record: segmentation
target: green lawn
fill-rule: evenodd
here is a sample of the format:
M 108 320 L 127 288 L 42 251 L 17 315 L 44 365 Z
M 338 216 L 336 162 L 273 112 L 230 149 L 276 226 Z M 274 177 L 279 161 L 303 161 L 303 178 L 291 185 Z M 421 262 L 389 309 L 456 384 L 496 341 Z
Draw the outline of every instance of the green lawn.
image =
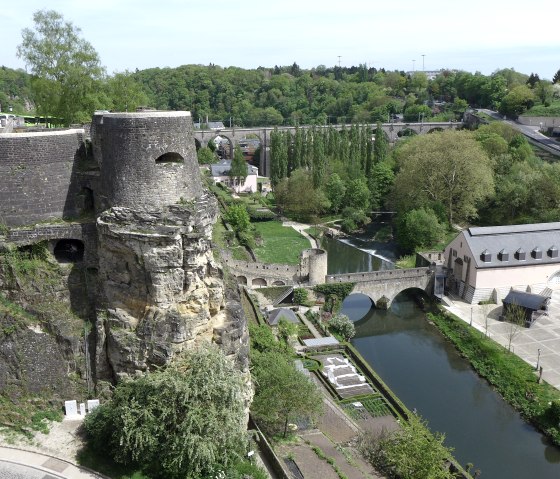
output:
M 255 228 L 261 235 L 263 240 L 262 245 L 255 247 L 254 252 L 258 261 L 266 263 L 299 264 L 299 255 L 302 250 L 310 248 L 310 244 L 308 240 L 302 236 L 291 227 L 284 227 L 280 222 L 272 221 L 254 223 Z

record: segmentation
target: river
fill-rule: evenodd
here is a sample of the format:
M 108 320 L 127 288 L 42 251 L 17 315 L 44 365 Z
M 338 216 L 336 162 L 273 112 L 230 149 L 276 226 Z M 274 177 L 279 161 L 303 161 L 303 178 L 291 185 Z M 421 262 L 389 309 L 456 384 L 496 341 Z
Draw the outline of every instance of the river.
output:
M 355 321 L 357 333 L 352 343 L 410 410 L 415 409 L 428 422 L 431 429 L 445 433 L 447 445 L 454 448 L 454 455 L 461 464 L 474 463 L 474 469 L 482 470 L 481 478 L 496 479 L 560 479 L 560 449 L 550 445 L 545 437 L 528 424 L 482 379 L 472 370 L 470 366 L 427 320 L 411 296 L 404 293 L 395 299 L 389 312 L 373 309 L 370 299 L 362 295 L 351 295 L 343 303 L 342 312 Z M 364 251 L 383 251 L 382 257 L 390 259 L 390 249 L 362 240 L 339 242 L 327 239 L 322 245 L 329 253 L 328 274 L 376 270 L 390 268 L 392 264 L 378 257 L 372 257 Z M 357 249 L 350 244 L 356 243 L 364 252 Z

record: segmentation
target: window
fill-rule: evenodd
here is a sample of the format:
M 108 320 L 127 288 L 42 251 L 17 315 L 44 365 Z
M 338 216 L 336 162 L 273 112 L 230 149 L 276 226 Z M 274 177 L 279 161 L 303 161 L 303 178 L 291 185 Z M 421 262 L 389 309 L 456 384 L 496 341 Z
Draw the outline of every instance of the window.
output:
M 504 249 L 502 249 L 498 254 L 498 259 L 505 262 L 509 261 L 509 253 Z
M 558 249 L 553 245 L 548 249 L 547 253 L 550 258 L 557 258 L 558 256 Z
M 520 261 L 525 261 L 526 259 L 526 255 L 525 251 L 521 248 L 520 248 L 516 251 L 515 256 L 515 258 Z
M 542 250 L 538 247 L 536 247 L 532 250 L 531 255 L 534 259 L 542 259 Z
M 490 252 L 486 249 L 481 253 L 481 258 L 483 262 L 491 262 L 492 258 L 492 256 Z

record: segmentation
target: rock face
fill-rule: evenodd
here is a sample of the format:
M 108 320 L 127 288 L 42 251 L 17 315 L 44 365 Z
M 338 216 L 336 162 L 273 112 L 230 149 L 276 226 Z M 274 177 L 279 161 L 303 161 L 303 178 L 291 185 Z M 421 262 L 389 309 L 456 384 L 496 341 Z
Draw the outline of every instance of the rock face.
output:
M 217 202 L 213 196 L 206 194 L 196 200 L 180 205 L 174 205 L 154 212 L 136 211 L 127 208 L 115 207 L 103 213 L 97 220 L 99 240 L 99 282 L 102 286 L 102 296 L 97 316 L 97 376 L 104 377 L 132 375 L 169 362 L 175 353 L 204 340 L 211 341 L 218 330 L 227 335 L 226 343 L 236 343 L 239 351 L 246 348 L 245 322 L 243 316 L 228 313 L 232 308 L 226 308 L 222 269 L 213 258 L 210 239 L 213 225 L 218 215 Z
M 19 380 L 18 371 L 27 370 L 33 378 L 49 377 L 40 364 L 50 364 L 42 352 L 55 362 L 50 368 L 60 378 L 71 375 L 78 384 L 86 378 L 98 383 L 138 375 L 169 362 L 179 351 L 212 340 L 248 374 L 248 335 L 246 321 L 234 287 L 227 287 L 221 265 L 215 260 L 211 247 L 212 229 L 218 215 L 217 201 L 204 189 L 199 173 L 190 114 L 186 112 L 141 112 L 137 113 L 102 113 L 94 115 L 91 131 L 91 143 L 84 147 L 87 162 L 74 166 L 65 201 L 65 210 L 87 213 L 86 220 L 55 228 L 42 225 L 0 233 L 0 247 L 30 251 L 41 241 L 50 254 L 48 262 L 58 260 L 61 271 L 56 281 L 68 294 L 61 290 L 52 295 L 53 303 L 43 319 L 19 322 L 16 332 L 7 316 L 0 350 L 0 385 Z M 27 310 L 30 303 L 20 286 L 3 281 L 2 258 L 0 254 L 0 292 Z M 76 331 L 62 334 L 60 326 L 72 315 Z M 35 367 L 18 360 L 19 351 L 26 348 Z M 48 302 L 50 295 L 37 291 L 37 304 Z M 64 277 L 81 279 L 67 282 Z M 247 398 L 251 395 L 248 381 Z

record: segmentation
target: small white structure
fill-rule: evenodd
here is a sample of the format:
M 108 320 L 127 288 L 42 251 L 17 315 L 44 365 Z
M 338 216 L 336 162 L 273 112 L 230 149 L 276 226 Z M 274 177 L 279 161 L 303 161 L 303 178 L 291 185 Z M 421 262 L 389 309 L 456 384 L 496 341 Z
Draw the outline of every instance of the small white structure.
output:
M 91 400 L 87 400 L 87 409 L 88 413 L 91 413 L 94 409 L 100 405 L 100 403 L 99 399 L 93 399 Z
M 69 401 L 65 401 L 65 417 L 66 419 L 71 420 L 81 419 L 82 417 L 78 412 L 78 408 L 77 401 L 75 400 L 71 400 Z

